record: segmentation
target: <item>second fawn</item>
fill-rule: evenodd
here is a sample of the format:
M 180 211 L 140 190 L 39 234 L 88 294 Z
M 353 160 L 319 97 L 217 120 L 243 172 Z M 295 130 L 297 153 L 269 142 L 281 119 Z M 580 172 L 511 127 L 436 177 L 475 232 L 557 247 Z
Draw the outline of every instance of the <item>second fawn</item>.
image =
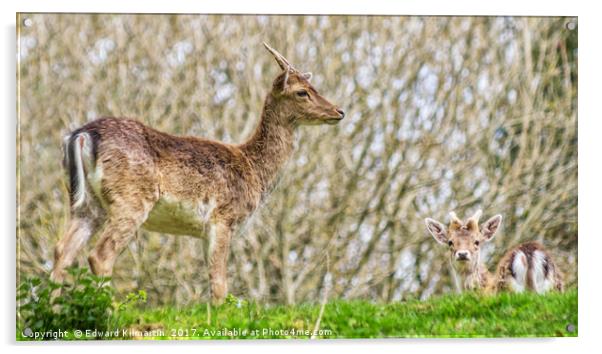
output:
M 502 215 L 495 215 L 482 224 L 477 224 L 482 213 L 480 209 L 474 215 L 463 221 L 453 212 L 450 213 L 450 224 L 446 227 L 441 223 L 430 218 L 425 219 L 427 229 L 438 243 L 449 246 L 449 260 L 457 291 L 470 290 L 480 290 L 490 293 L 501 291 L 523 292 L 529 290 L 539 293 L 544 293 L 550 290 L 563 291 L 562 276 L 557 266 L 549 254 L 539 242 L 525 242 L 507 251 L 499 263 L 495 274 L 491 274 L 480 259 L 480 248 L 482 243 L 490 241 L 494 237 L 500 226 L 502 219 Z

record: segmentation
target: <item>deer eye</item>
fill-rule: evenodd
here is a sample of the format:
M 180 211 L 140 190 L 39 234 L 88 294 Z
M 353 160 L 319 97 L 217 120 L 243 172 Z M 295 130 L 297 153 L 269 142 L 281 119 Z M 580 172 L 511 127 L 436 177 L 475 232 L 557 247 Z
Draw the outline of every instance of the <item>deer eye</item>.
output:
M 477 246 L 479 246 L 480 242 L 480 241 L 477 240 L 473 243 Z
M 451 241 L 448 241 L 448 245 L 451 246 L 453 246 L 453 241 L 449 240 Z
M 296 94 L 299 97 L 308 97 L 309 95 L 309 93 L 305 90 L 299 90 L 301 91 L 297 91 Z

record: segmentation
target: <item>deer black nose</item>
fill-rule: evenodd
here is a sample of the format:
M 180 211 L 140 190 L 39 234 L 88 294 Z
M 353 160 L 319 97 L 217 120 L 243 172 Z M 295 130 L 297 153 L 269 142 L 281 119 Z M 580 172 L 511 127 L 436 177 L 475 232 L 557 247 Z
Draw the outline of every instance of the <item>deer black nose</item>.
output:
M 345 117 L 345 113 L 342 109 L 338 108 L 336 110 L 341 116 L 341 118 L 344 118 Z
M 469 252 L 467 251 L 458 251 L 456 254 L 457 261 L 458 260 L 468 260 Z

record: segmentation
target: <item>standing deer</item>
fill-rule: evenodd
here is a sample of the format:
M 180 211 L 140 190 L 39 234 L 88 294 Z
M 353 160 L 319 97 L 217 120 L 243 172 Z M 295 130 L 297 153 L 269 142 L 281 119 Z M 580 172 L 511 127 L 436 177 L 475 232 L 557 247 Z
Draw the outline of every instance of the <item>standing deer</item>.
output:
M 437 221 L 429 218 L 425 219 L 427 229 L 436 241 L 449 247 L 449 260 L 457 291 L 477 289 L 490 293 L 507 290 L 515 292 L 521 292 L 529 290 L 539 293 L 544 293 L 552 289 L 563 291 L 562 275 L 551 257 L 541 244 L 537 242 L 529 242 L 523 243 L 509 250 L 502 258 L 498 265 L 495 276 L 490 273 L 480 259 L 480 243 L 491 241 L 501 224 L 502 216 L 497 214 L 479 226 L 478 222 L 482 213 L 480 209 L 464 222 L 454 212 L 450 213 L 450 223 L 448 227 Z
M 56 246 L 54 267 L 50 277 L 56 281 L 62 281 L 65 271 L 92 235 L 98 232 L 98 240 L 88 259 L 93 274 L 110 276 L 116 259 L 133 237 L 138 229 L 210 239 L 207 249 L 211 296 L 214 303 L 220 304 L 227 293 L 227 262 L 230 240 L 236 227 L 249 217 L 269 192 L 278 172 L 293 153 L 294 130 L 300 125 L 335 124 L 345 117 L 343 111 L 320 95 L 310 83 L 311 74 L 298 71 L 278 52 L 264 43 L 265 47 L 274 57 L 282 72 L 277 76 L 265 101 L 260 121 L 253 135 L 245 143 L 233 145 L 201 138 L 176 136 L 155 130 L 135 120 L 111 118 L 102 118 L 88 123 L 64 138 L 64 164 L 70 179 L 70 204 L 71 218 L 68 230 Z

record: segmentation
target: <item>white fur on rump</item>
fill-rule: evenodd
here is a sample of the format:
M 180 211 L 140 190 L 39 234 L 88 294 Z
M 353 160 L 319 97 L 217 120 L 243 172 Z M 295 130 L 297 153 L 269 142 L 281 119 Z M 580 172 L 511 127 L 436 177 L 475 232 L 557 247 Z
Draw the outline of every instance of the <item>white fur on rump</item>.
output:
M 553 272 L 550 268 L 546 278 L 545 271 L 545 264 L 547 261 L 546 255 L 542 252 L 537 250 L 533 254 L 533 262 L 532 275 L 534 291 L 540 294 L 544 293 L 548 291 L 553 288 L 554 285 Z
M 521 251 L 517 251 L 512 262 L 511 266 L 514 277 L 512 275 L 508 275 L 508 282 L 513 291 L 518 292 L 523 292 L 526 288 L 527 276 L 528 268 L 528 264 L 526 255 Z

